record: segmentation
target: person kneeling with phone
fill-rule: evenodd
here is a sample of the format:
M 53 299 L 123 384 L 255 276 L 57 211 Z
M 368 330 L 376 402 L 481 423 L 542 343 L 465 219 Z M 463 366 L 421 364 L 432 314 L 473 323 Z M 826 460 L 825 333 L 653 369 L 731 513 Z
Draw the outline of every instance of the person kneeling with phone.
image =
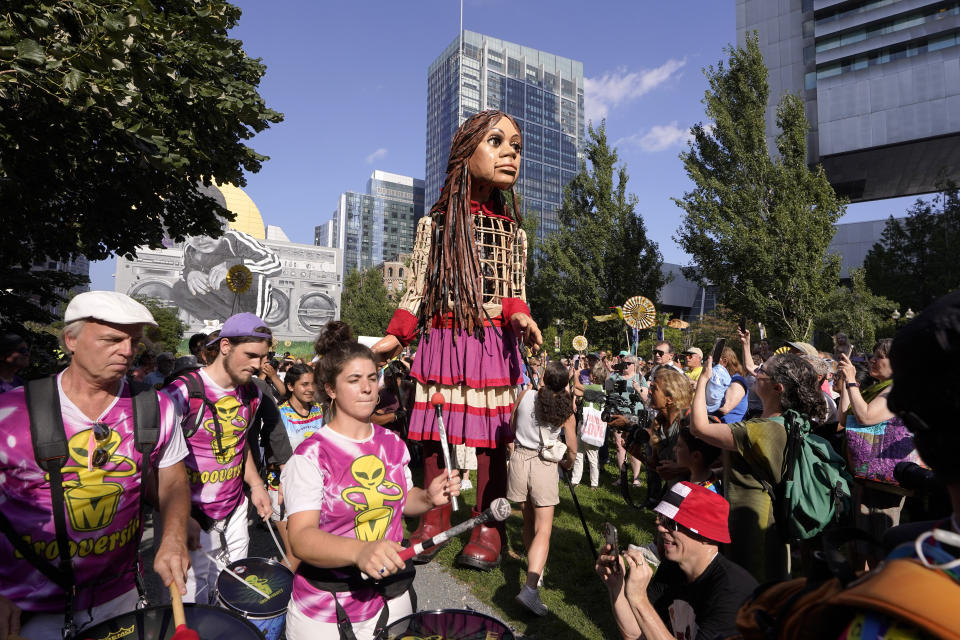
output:
M 608 587 L 617 625 L 624 639 L 664 640 L 673 638 L 707 640 L 736 633 L 736 613 L 757 586 L 756 581 L 745 569 L 718 554 L 719 545 L 730 542 L 728 527 L 729 503 L 721 496 L 701 486 L 687 482 L 674 484 L 656 508 L 658 534 L 661 539 L 664 559 L 655 573 L 641 548 L 632 547 L 621 556 L 608 542 L 596 564 L 596 570 Z

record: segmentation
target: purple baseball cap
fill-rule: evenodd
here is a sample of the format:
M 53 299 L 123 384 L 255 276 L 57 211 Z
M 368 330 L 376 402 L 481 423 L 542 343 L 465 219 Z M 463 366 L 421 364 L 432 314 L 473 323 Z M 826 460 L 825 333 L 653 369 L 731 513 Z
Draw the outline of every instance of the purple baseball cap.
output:
M 233 315 L 226 320 L 222 328 L 218 337 L 207 343 L 207 346 L 211 346 L 224 338 L 258 338 L 271 341 L 273 337 L 269 330 L 266 332 L 257 330 L 265 327 L 266 323 L 253 313 L 246 312 Z

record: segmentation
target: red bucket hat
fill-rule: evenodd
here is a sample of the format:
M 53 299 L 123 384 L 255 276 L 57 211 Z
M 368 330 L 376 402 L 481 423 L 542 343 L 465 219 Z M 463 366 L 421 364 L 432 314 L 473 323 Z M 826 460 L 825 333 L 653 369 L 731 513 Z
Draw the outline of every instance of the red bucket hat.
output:
M 684 481 L 673 485 L 653 511 L 673 520 L 694 533 L 715 542 L 730 543 L 728 524 L 729 504 L 725 498 L 702 486 Z

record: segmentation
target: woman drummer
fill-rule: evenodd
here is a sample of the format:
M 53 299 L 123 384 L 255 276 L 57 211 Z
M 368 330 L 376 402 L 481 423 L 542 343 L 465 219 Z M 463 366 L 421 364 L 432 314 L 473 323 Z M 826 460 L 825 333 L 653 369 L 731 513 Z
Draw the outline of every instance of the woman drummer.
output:
M 354 340 L 349 325 L 333 320 L 315 342 L 319 357 L 316 376 L 325 415 L 330 417 L 328 424 L 301 443 L 281 473 L 288 518 L 288 531 L 293 553 L 300 559 L 287 616 L 286 636 L 292 640 L 342 637 L 350 627 L 357 640 L 374 637 L 374 630 L 413 612 L 408 590 L 414 576 L 399 556 L 403 516 L 417 516 L 446 503 L 460 491 L 458 474 L 436 476 L 426 490 L 414 487 L 408 465 L 410 458 L 405 444 L 394 433 L 369 422 L 377 403 L 377 368 L 371 351 Z
M 411 263 L 411 281 L 385 333 L 389 334 L 372 348 L 377 354 L 390 358 L 417 335 L 421 337 L 410 375 L 416 382 L 416 397 L 409 424 L 409 438 L 423 442 L 425 483 L 440 474 L 441 438 L 431 399 L 438 392 L 444 397 L 443 418 L 449 443 L 476 447 L 478 480 L 475 515 L 506 494 L 506 447 L 513 438 L 510 428 L 514 389 L 522 380 L 519 339 L 538 346 L 543 339 L 525 301 L 526 240 L 512 188 L 519 174 L 523 138 L 516 122 L 503 112 L 492 110 L 475 114 L 462 125 L 453 138 L 445 182 L 438 200 L 418 225 Z M 477 526 L 457 562 L 486 571 L 499 565 L 504 540 L 502 522 L 492 527 Z M 450 509 L 446 507 L 429 511 L 409 540 L 418 543 L 449 527 Z M 510 207 L 503 194 L 510 191 Z

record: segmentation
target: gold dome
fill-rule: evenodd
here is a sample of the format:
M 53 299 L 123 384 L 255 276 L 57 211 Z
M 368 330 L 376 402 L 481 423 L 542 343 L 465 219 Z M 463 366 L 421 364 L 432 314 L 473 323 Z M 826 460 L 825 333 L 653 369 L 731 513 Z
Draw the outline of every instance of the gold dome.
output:
M 226 208 L 236 214 L 236 219 L 229 223 L 229 228 L 245 233 L 257 239 L 265 240 L 265 228 L 263 220 L 258 208 L 254 202 L 241 188 L 229 183 L 222 184 L 216 183 L 215 184 L 224 197 Z

